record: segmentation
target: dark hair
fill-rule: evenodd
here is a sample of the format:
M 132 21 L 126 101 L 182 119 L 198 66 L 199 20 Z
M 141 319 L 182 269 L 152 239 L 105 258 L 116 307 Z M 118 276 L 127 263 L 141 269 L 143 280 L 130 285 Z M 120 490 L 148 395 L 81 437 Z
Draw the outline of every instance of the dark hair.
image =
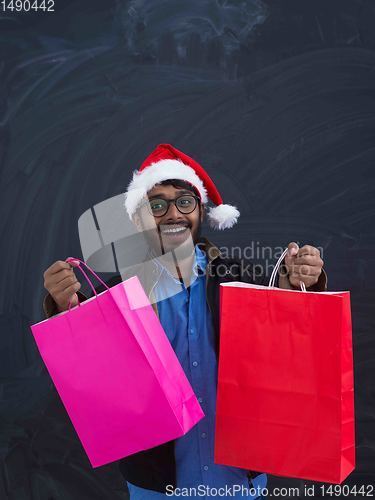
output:
M 161 185 L 171 185 L 176 188 L 182 188 L 190 191 L 194 194 L 198 196 L 198 197 L 200 201 L 200 196 L 199 192 L 195 186 L 186 181 L 178 179 L 168 179 L 159 183 Z

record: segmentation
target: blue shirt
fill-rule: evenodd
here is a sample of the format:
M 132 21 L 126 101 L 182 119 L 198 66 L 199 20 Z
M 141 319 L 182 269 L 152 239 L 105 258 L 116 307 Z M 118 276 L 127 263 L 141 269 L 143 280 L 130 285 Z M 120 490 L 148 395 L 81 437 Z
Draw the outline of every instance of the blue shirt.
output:
M 158 263 L 160 273 L 154 290 L 157 300 L 160 321 L 204 412 L 205 416 L 186 434 L 175 441 L 175 451 L 177 482 L 177 488 L 194 487 L 204 485 L 217 488 L 235 484 L 247 487 L 266 487 L 267 478 L 265 474 L 256 477 L 250 485 L 247 476 L 247 471 L 243 469 L 215 464 L 214 457 L 215 415 L 217 380 L 217 359 L 215 351 L 215 338 L 211 315 L 206 299 L 206 280 L 205 271 L 207 264 L 207 257 L 199 247 L 195 245 L 195 257 L 191 284 L 187 289 L 178 279 L 174 278 L 164 266 Z M 127 482 L 131 500 L 152 499 L 166 500 L 167 495 L 135 486 Z M 244 497 L 240 492 L 233 498 L 258 498 L 253 496 Z

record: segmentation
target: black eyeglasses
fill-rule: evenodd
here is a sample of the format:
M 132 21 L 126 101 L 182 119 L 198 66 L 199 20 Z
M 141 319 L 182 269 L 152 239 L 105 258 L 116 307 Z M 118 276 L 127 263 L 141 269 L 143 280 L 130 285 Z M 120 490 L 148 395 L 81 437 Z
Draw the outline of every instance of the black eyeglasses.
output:
M 174 199 L 154 198 L 145 203 L 146 204 L 151 215 L 155 217 L 161 217 L 165 215 L 168 211 L 170 204 L 174 203 L 179 212 L 183 214 L 188 214 L 193 212 L 198 204 L 199 198 L 193 195 L 182 195 Z

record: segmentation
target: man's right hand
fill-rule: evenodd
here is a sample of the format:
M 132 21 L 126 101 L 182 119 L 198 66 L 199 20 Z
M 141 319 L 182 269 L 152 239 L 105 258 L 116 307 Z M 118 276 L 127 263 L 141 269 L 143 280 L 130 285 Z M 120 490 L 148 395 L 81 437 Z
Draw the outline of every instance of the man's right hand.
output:
M 70 263 L 60 260 L 53 263 L 44 273 L 44 286 L 56 303 L 59 312 L 66 311 L 69 305 L 69 299 L 72 307 L 78 304 L 79 300 L 76 292 L 81 288 L 81 286 L 76 277 L 73 268 L 77 266 L 80 262 L 76 261 L 70 261 Z

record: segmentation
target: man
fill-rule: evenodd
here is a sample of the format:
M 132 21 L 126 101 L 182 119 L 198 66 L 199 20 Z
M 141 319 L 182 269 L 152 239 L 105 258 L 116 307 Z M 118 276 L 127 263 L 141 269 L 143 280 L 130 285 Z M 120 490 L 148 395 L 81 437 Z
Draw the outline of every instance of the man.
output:
M 213 228 L 224 229 L 232 227 L 240 216 L 236 207 L 224 204 L 212 180 L 197 162 L 169 144 L 160 144 L 145 160 L 139 170 L 135 172 L 125 195 L 125 209 L 138 231 L 143 232 L 151 250 L 150 266 L 140 266 L 136 272 L 146 291 L 206 416 L 191 431 L 181 438 L 127 457 L 119 462 L 120 469 L 127 482 L 131 498 L 165 498 L 166 487 L 196 487 L 203 485 L 219 488 L 236 484 L 247 487 L 259 485 L 265 486 L 266 474 L 215 464 L 213 459 L 217 366 L 219 347 L 219 284 L 226 281 L 244 281 L 250 283 L 267 284 L 266 277 L 256 272 L 252 263 L 223 257 L 217 247 L 201 236 L 201 225 L 205 217 Z M 299 289 L 302 281 L 307 290 L 322 291 L 326 289 L 326 276 L 322 268 L 323 262 L 317 249 L 308 245 L 299 248 L 293 241 L 288 247 L 289 251 L 278 279 L 278 287 Z M 74 306 L 87 298 L 79 291 L 80 285 L 70 264 L 58 260 L 44 272 L 45 286 L 49 293 L 44 300 L 44 308 L 47 316 L 66 310 L 70 299 Z M 120 281 L 120 276 L 107 283 L 111 286 Z M 207 209 L 208 199 L 214 204 L 213 208 Z

